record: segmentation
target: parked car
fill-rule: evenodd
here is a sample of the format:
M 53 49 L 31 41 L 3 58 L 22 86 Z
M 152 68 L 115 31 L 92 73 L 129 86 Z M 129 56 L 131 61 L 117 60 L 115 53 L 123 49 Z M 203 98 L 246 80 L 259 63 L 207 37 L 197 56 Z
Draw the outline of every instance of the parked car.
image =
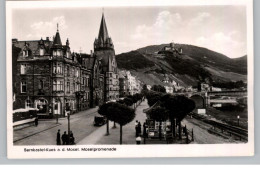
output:
M 94 119 L 94 126 L 101 126 L 107 123 L 107 119 L 103 116 L 95 116 Z

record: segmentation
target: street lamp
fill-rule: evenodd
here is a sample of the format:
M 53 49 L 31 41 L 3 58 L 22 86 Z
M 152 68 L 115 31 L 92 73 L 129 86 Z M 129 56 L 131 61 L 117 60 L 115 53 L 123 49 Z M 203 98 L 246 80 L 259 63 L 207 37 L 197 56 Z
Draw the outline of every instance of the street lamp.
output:
M 68 106 L 67 105 L 66 110 L 68 121 L 68 145 L 70 145 L 70 106 Z
M 238 125 L 239 127 L 239 122 L 240 116 L 238 115 L 237 117 L 238 121 Z

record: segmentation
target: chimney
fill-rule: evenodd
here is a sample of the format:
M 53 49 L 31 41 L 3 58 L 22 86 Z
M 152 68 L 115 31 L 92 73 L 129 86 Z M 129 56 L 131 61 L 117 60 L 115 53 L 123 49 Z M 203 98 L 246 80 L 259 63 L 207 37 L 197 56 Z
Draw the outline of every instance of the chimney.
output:
M 46 41 L 49 41 L 49 37 L 46 37 Z
M 12 42 L 13 44 L 18 42 L 18 39 L 14 38 L 13 40 L 12 38 Z
M 90 49 L 91 57 L 93 57 L 93 51 L 91 50 Z

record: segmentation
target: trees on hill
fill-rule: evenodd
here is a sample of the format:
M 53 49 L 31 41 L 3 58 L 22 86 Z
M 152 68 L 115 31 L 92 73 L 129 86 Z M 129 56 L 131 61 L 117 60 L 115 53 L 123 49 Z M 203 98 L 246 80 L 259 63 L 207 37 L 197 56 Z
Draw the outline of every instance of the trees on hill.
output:
M 161 85 L 153 85 L 151 89 L 152 90 L 157 92 L 166 93 L 166 91 L 165 87 L 164 87 Z

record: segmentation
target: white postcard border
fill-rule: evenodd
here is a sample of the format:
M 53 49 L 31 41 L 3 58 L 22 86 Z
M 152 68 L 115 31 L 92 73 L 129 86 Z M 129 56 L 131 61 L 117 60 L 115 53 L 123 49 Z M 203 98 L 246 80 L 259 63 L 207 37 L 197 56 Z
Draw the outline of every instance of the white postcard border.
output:
M 253 89 L 254 85 L 253 46 L 253 0 L 247 0 L 185 0 L 181 1 L 175 0 L 156 1 L 136 0 L 129 1 L 109 0 L 110 1 L 104 0 L 94 1 L 88 0 L 90 1 L 52 1 L 48 2 L 44 1 L 23 1 L 6 1 L 6 60 L 7 96 L 7 138 L 8 158 L 26 159 L 27 158 L 107 158 L 158 157 L 207 157 L 238 156 L 254 156 L 254 98 Z M 247 5 L 247 37 L 248 71 L 248 139 L 248 143 L 244 144 L 203 144 L 181 145 L 110 145 L 94 145 L 60 146 L 13 146 L 13 140 L 12 115 L 12 46 L 11 40 L 12 38 L 12 10 L 19 8 L 38 8 L 61 7 L 81 7 L 85 6 L 89 7 L 126 6 L 177 6 L 180 5 Z M 46 151 L 39 152 L 25 152 L 25 149 L 41 149 Z M 98 151 L 100 148 L 115 148 L 117 151 Z M 79 149 L 80 151 L 67 151 L 67 148 Z M 86 148 L 95 150 L 97 151 L 81 151 L 82 149 Z M 55 149 L 55 152 L 46 150 L 46 149 L 50 150 Z M 65 148 L 65 152 L 61 150 Z

